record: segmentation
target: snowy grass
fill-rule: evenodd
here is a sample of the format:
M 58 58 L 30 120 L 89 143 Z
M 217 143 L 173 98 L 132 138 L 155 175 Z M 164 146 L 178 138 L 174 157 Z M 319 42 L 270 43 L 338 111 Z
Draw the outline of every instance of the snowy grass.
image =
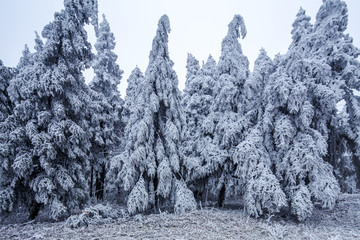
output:
M 66 226 L 65 222 L 51 223 L 31 223 L 7 225 L 0 225 L 0 239 L 117 239 L 236 239 L 360 239 L 360 194 L 351 195 L 345 194 L 340 196 L 337 206 L 334 210 L 315 210 L 315 214 L 311 218 L 306 221 L 301 223 L 288 219 L 283 219 L 279 216 L 275 216 L 264 219 L 257 219 L 249 218 L 242 210 L 207 208 L 189 213 L 177 215 L 166 213 L 147 215 L 140 214 L 130 218 L 126 217 L 118 220 L 114 223 L 99 225 L 90 225 L 87 227 L 72 229 Z

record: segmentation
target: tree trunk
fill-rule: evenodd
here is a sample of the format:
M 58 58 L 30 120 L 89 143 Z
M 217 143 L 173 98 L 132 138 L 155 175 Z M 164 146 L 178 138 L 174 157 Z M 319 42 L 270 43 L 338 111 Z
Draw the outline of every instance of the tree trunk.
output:
M 41 210 L 42 204 L 40 203 L 35 202 L 37 201 L 33 201 L 31 208 L 30 206 L 30 211 L 29 220 L 33 220 L 37 217 L 40 210 Z
M 154 207 L 154 212 L 156 213 L 157 210 L 159 206 L 159 200 L 157 194 L 156 195 L 158 184 L 158 180 L 157 173 L 155 173 L 155 176 L 153 181 L 154 185 L 155 202 Z
M 219 207 L 223 207 L 224 205 L 225 196 L 226 190 L 225 184 L 224 183 L 220 191 L 218 201 L 218 205 Z
M 92 164 L 91 168 L 90 181 L 89 186 L 90 184 L 90 198 L 93 197 L 93 175 L 94 169 Z
M 95 195 L 98 200 L 102 200 L 103 199 L 104 191 L 104 185 L 106 173 L 105 170 L 105 163 L 101 164 L 101 168 L 100 172 L 96 174 L 95 192 Z

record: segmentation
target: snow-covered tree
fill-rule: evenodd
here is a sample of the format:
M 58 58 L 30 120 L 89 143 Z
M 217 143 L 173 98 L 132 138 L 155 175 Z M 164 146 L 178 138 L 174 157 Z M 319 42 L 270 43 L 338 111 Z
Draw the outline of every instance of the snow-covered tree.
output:
M 113 192 L 115 196 L 120 192 L 125 192 L 129 193 L 136 185 L 136 188 L 144 187 L 145 182 L 144 178 L 140 179 L 140 175 L 137 171 L 140 166 L 152 163 L 154 161 L 151 150 L 152 149 L 153 141 L 150 137 L 151 136 L 152 114 L 148 106 L 149 100 L 147 97 L 148 89 L 149 87 L 145 84 L 145 80 L 143 74 L 137 66 L 132 72 L 127 81 L 128 82 L 127 93 L 125 99 L 124 109 L 122 117 L 126 118 L 125 123 L 124 138 L 126 142 L 124 151 L 114 156 L 110 162 L 110 167 L 107 176 L 109 183 L 109 191 Z M 148 195 L 146 192 L 146 200 L 137 199 L 129 200 L 128 205 L 129 212 L 143 211 L 147 208 L 149 203 L 148 199 Z M 145 197 L 145 195 L 140 195 L 135 191 L 129 198 L 133 197 L 140 198 L 141 196 Z M 121 198 L 124 196 L 116 196 Z M 141 202 L 143 205 L 139 205 Z
M 156 172 L 149 172 L 148 176 L 151 179 L 149 183 L 151 189 L 153 189 L 155 194 L 151 193 L 152 197 L 151 201 L 157 205 L 171 198 L 173 193 L 180 189 L 175 187 L 175 180 L 181 180 L 180 170 L 181 162 L 179 147 L 181 140 L 181 133 L 183 122 L 180 101 L 180 92 L 178 89 L 178 80 L 175 71 L 172 69 L 173 63 L 170 59 L 168 49 L 168 34 L 170 31 L 170 23 L 167 16 L 163 15 L 160 19 L 158 25 L 157 33 L 153 41 L 153 46 L 149 58 L 149 64 L 145 74 L 146 80 L 150 87 L 149 97 L 150 101 L 150 106 L 154 114 L 153 122 L 154 130 L 154 152 Z M 174 198 L 175 206 L 179 199 Z
M 230 195 L 230 191 L 226 192 L 226 186 L 230 186 L 236 184 L 231 176 L 234 169 L 234 163 L 231 157 L 235 147 L 241 140 L 242 134 L 246 121 L 243 117 L 244 110 L 242 97 L 244 84 L 249 75 L 249 63 L 247 57 L 243 55 L 241 46 L 238 40 L 239 36 L 245 37 L 247 32 L 243 19 L 240 15 L 235 15 L 233 19 L 228 26 L 228 32 L 222 43 L 221 55 L 218 64 L 218 72 L 219 76 L 214 89 L 214 102 L 212 109 L 211 118 L 207 120 L 207 125 L 213 125 L 215 130 L 214 143 L 219 146 L 223 153 L 218 156 L 222 158 L 220 166 L 213 168 L 213 173 L 217 175 L 213 191 L 219 192 L 219 205 L 223 205 L 226 193 Z
M 236 148 L 233 157 L 236 166 L 234 174 L 239 180 L 239 186 L 235 187 L 243 197 L 245 209 L 249 215 L 256 217 L 277 212 L 283 207 L 286 206 L 286 197 L 282 189 L 278 180 L 272 171 L 272 165 L 270 156 L 263 144 L 263 134 L 260 128 L 260 124 L 250 130 L 246 137 Z
M 264 94 L 263 94 L 265 86 L 269 80 L 270 75 L 274 72 L 276 67 L 270 57 L 269 58 L 266 52 L 262 47 L 254 65 L 254 70 L 250 76 L 245 82 L 244 87 L 244 113 L 246 116 L 247 121 L 249 121 L 248 129 L 250 129 L 257 124 L 261 120 L 264 110 L 266 102 L 266 99 L 264 99 Z
M 149 58 L 149 64 L 145 74 L 145 80 L 142 86 L 143 94 L 139 96 L 140 102 L 132 105 L 129 122 L 126 131 L 127 144 L 123 153 L 115 157 L 112 161 L 112 166 L 120 166 L 121 170 L 119 171 L 123 184 L 124 189 L 129 192 L 128 201 L 128 210 L 132 213 L 136 211 L 141 211 L 151 206 L 158 207 L 169 204 L 172 206 L 178 206 L 179 201 L 184 202 L 183 198 L 177 198 L 177 191 L 183 191 L 183 187 L 176 187 L 176 181 L 182 181 L 180 172 L 181 160 L 179 151 L 181 128 L 182 130 L 182 116 L 180 102 L 180 92 L 177 87 L 178 83 L 177 77 L 175 72 L 172 68 L 173 64 L 169 57 L 168 46 L 168 34 L 170 31 L 170 25 L 168 16 L 164 15 L 159 19 L 157 32 L 153 42 Z M 192 194 L 185 194 L 189 199 L 193 198 Z M 131 129 L 129 129 L 129 124 L 133 124 L 135 122 Z
M 12 209 L 14 205 L 12 201 L 13 195 L 13 191 L 8 186 L 9 183 L 8 180 L 11 175 L 7 170 L 8 163 L 10 154 L 9 149 L 10 147 L 8 143 L 9 133 L 13 126 L 9 117 L 13 112 L 14 105 L 9 96 L 8 88 L 10 81 L 16 73 L 14 69 L 4 66 L 2 61 L 0 59 L 0 217 L 2 213 L 7 212 Z
M 216 63 L 214 59 L 210 56 L 205 64 L 200 68 L 198 62 L 192 55 L 188 55 L 187 74 L 187 79 L 181 104 L 184 110 L 185 123 L 183 128 L 182 137 L 182 153 L 184 160 L 184 176 L 194 192 L 198 200 L 206 200 L 206 191 L 208 191 L 208 183 L 214 172 L 218 168 L 222 161 L 222 152 L 216 142 L 214 142 L 214 135 L 215 131 L 208 121 L 211 121 L 212 106 L 214 99 L 214 89 L 217 75 Z
M 310 16 L 306 15 L 306 11 L 302 8 L 301 7 L 296 16 L 296 18 L 292 25 L 293 28 L 291 32 L 293 41 L 290 45 L 289 49 L 292 49 L 299 46 L 299 44 L 303 44 L 304 40 L 306 40 L 306 36 L 312 32 L 313 28 L 313 27 L 310 21 L 311 20 Z M 302 52 L 305 49 L 301 49 Z
M 0 122 L 4 121 L 7 117 L 8 115 L 12 114 L 13 105 L 10 99 L 7 88 L 8 88 L 10 80 L 12 79 L 15 74 L 15 70 L 11 68 L 4 66 L 2 61 L 0 59 Z
M 318 202 L 321 207 L 333 208 L 339 191 L 339 186 L 333 174 L 333 169 L 325 160 L 328 146 L 327 141 L 330 131 L 328 125 L 336 110 L 335 92 L 325 84 L 331 80 L 330 70 L 322 60 L 317 58 L 310 58 L 306 56 L 307 42 L 310 36 L 311 30 L 302 31 L 301 41 L 291 45 L 287 54 L 281 58 L 276 71 L 271 75 L 270 80 L 265 89 L 265 95 L 267 102 L 262 124 L 265 135 L 264 145 L 270 154 L 276 175 L 286 195 L 291 214 L 295 215 L 300 220 L 304 220 L 312 214 L 314 204 Z M 298 18 L 305 19 L 302 8 L 294 23 L 299 22 Z M 296 35 L 300 31 L 291 31 Z M 294 40 L 300 38 L 297 36 Z
M 142 83 L 143 85 L 144 77 L 144 76 L 139 67 L 136 67 L 131 73 L 127 81 L 128 85 L 127 85 L 125 101 L 122 113 L 122 121 L 124 122 L 125 126 L 129 120 L 130 113 L 133 108 L 136 108 L 136 99 L 141 92 L 138 88 Z
M 79 209 L 86 201 L 88 196 L 86 176 L 89 165 L 90 136 L 87 131 L 89 125 L 86 119 L 88 112 L 88 105 L 90 101 L 82 72 L 85 67 L 89 67 L 92 57 L 91 46 L 87 39 L 87 34 L 84 28 L 84 24 L 89 23 L 90 18 L 95 26 L 97 19 L 97 1 L 79 0 L 64 0 L 65 9 L 55 14 L 54 19 L 43 30 L 42 35 L 46 42 L 34 55 L 34 64 L 24 67 L 10 84 L 11 96 L 15 104 L 14 113 L 10 116 L 15 126 L 9 136 L 11 147 L 9 156 L 13 155 L 13 158 L 8 158 L 2 167 L 11 173 L 5 189 L 1 191 L 1 202 L 4 195 L 9 196 L 6 211 L 12 211 L 15 203 L 21 201 L 29 211 L 29 218 L 35 218 L 39 211 L 44 206 L 49 207 L 49 217 L 56 219 Z
M 265 86 L 269 81 L 270 75 L 275 71 L 275 67 L 272 61 L 267 55 L 264 49 L 261 49 L 258 57 L 255 63 L 253 73 L 246 80 L 244 84 L 243 96 L 244 114 L 245 121 L 243 133 L 245 137 L 237 146 L 232 156 L 235 166 L 232 176 L 239 180 L 233 186 L 238 195 L 242 196 L 247 213 L 252 216 L 257 217 L 277 212 L 283 207 L 287 205 L 286 198 L 278 180 L 272 170 L 272 163 L 270 154 L 263 144 L 264 136 L 263 128 L 261 127 L 263 114 L 265 110 L 266 102 L 264 91 Z
M 123 101 L 117 88 L 120 83 L 123 71 L 121 70 L 116 62 L 117 56 L 113 51 L 115 47 L 115 38 L 113 33 L 111 32 L 109 24 L 103 14 L 103 20 L 100 24 L 98 31 L 97 41 L 95 45 L 97 53 L 92 64 L 95 74 L 94 78 L 89 85 L 91 90 L 92 104 L 90 116 L 91 118 L 92 145 L 91 150 L 92 157 L 91 162 L 90 187 L 90 196 L 92 196 L 92 190 L 95 187 L 95 195 L 98 199 L 102 199 L 104 194 L 106 172 L 108 167 L 109 158 L 112 154 L 114 147 L 118 147 L 121 143 L 120 141 L 122 128 L 121 121 L 121 113 Z M 95 185 L 94 187 L 93 179 L 95 179 Z
M 324 0 L 316 16 L 316 20 L 311 40 L 308 45 L 308 56 L 314 58 L 320 58 L 327 66 L 331 71 L 331 81 L 325 84 L 332 89 L 336 94 L 334 99 L 338 102 L 344 101 L 346 107 L 341 111 L 331 120 L 330 127 L 331 133 L 328 140 L 329 145 L 328 150 L 327 160 L 334 166 L 343 191 L 352 192 L 355 190 L 353 186 L 360 187 L 360 155 L 359 151 L 360 143 L 360 131 L 359 127 L 360 119 L 360 99 L 356 92 L 360 90 L 360 63 L 357 58 L 360 54 L 360 50 L 354 46 L 352 37 L 345 33 L 348 22 L 348 10 L 345 2 L 340 0 Z
M 192 81 L 200 72 L 200 66 L 199 62 L 192 54 L 188 53 L 186 68 L 187 69 L 186 80 L 185 84 L 184 93 L 181 100 L 182 102 L 181 101 L 182 106 L 188 105 L 187 104 L 190 98 L 192 94 L 187 92 L 190 91 Z
M 37 55 L 31 53 L 26 44 L 25 48 L 16 69 L 16 75 L 8 83 L 7 94 L 12 105 L 12 109 L 11 114 L 7 114 L 7 117 L 0 124 L 0 146 L 1 150 L 0 155 L 1 160 L 0 173 L 0 199 L 1 207 L 0 212 L 6 216 L 11 212 L 19 209 L 21 205 L 29 205 L 29 199 L 33 199 L 34 195 L 31 191 L 29 187 L 18 183 L 18 178 L 14 178 L 14 170 L 10 167 L 15 158 L 16 150 L 18 148 L 23 144 L 22 148 L 28 148 L 26 143 L 14 141 L 16 136 L 16 131 L 18 127 L 17 119 L 14 114 L 14 107 L 22 101 L 25 97 L 25 87 L 32 87 L 31 78 L 27 77 L 31 71 L 33 65 Z M 35 48 L 40 49 L 43 43 L 36 33 Z M 31 211 L 36 211 L 36 207 L 29 210 Z

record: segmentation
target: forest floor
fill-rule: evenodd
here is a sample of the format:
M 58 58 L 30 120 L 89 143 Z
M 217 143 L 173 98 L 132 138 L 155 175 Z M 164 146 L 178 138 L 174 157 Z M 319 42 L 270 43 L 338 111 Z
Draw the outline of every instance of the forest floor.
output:
M 316 209 L 312 217 L 306 221 L 299 223 L 292 219 L 284 219 L 278 216 L 260 219 L 255 219 L 247 217 L 242 209 L 233 209 L 229 205 L 223 209 L 211 208 L 206 208 L 194 212 L 178 215 L 167 213 L 144 215 L 137 215 L 133 217 L 123 218 L 111 224 L 95 225 L 72 229 L 66 226 L 65 222 L 49 223 L 31 223 L 0 225 L 0 239 L 70 239 L 74 240 L 79 239 L 198 239 L 317 239 L 360 239 L 360 194 L 343 194 L 339 198 L 337 206 L 332 210 L 320 210 Z

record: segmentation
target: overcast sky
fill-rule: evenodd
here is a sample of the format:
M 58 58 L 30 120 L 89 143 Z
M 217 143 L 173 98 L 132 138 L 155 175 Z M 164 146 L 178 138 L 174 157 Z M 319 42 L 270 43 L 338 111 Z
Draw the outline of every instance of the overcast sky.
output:
M 245 39 L 240 40 L 245 55 L 249 58 L 251 69 L 261 47 L 264 47 L 270 57 L 278 53 L 285 53 L 291 41 L 291 26 L 301 5 L 314 22 L 317 11 L 322 3 L 322 0 L 187 0 L 99 0 L 99 16 L 105 14 L 115 35 L 117 45 L 115 51 L 118 56 L 118 63 L 124 72 L 120 89 L 123 97 L 125 93 L 126 81 L 132 70 L 137 64 L 144 73 L 148 64 L 148 57 L 156 31 L 158 19 L 165 13 L 170 17 L 171 31 L 169 41 L 169 52 L 179 79 L 179 87 L 182 91 L 185 82 L 187 53 L 191 53 L 201 62 L 211 54 L 217 61 L 220 55 L 221 42 L 227 32 L 227 26 L 235 14 L 241 14 L 244 18 L 248 33 Z M 1 31 L 0 44 L 0 59 L 8 66 L 16 66 L 26 43 L 33 50 L 35 36 L 34 31 L 41 33 L 43 27 L 53 19 L 53 14 L 63 8 L 63 0 L 0 0 L 1 5 L 0 12 Z M 354 38 L 355 46 L 360 47 L 360 0 L 346 0 L 349 11 L 349 22 L 347 32 Z M 94 43 L 94 35 L 88 27 L 90 41 Z M 91 73 L 87 72 L 86 77 L 91 79 Z

